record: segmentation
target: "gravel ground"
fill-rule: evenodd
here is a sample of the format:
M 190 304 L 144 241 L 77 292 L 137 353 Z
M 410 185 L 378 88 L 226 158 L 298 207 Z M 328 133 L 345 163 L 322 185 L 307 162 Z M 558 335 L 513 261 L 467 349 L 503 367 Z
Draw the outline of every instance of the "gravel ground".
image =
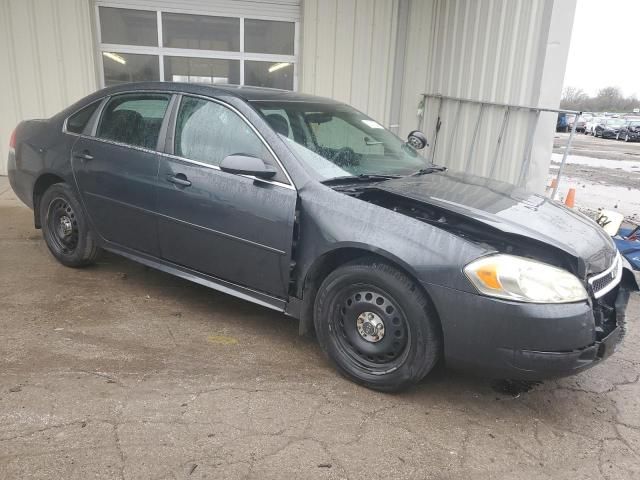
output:
M 569 188 L 576 188 L 576 207 L 592 215 L 600 208 L 617 211 L 623 214 L 627 222 L 633 224 L 640 224 L 640 143 L 631 143 L 576 134 L 558 191 L 558 199 L 564 199 Z M 560 133 L 555 136 L 551 168 L 549 174 L 549 184 L 557 172 L 569 135 Z
M 281 315 L 107 254 L 96 267 L 78 270 L 65 268 L 54 261 L 32 223 L 32 212 L 19 205 L 0 177 L 0 443 L 0 479 L 171 479 L 196 478 L 251 479 L 287 478 L 322 479 L 621 479 L 640 478 L 640 336 L 633 322 L 619 351 L 604 363 L 575 377 L 536 385 L 531 391 L 513 395 L 497 392 L 489 381 L 440 368 L 410 392 L 393 395 L 376 393 L 347 382 L 331 368 L 312 339 L 297 337 L 297 323 Z M 636 320 L 640 314 L 640 296 L 633 297 L 629 313 Z

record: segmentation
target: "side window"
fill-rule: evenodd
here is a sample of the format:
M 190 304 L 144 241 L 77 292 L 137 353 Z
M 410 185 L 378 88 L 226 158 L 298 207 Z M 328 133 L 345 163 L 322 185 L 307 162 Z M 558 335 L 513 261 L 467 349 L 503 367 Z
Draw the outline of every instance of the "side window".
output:
M 171 95 L 155 94 L 127 94 L 113 97 L 104 109 L 97 133 L 97 137 L 134 146 L 144 147 L 150 149 L 156 149 L 159 132 Z
M 226 156 L 234 154 L 242 154 L 257 157 L 278 170 L 275 180 L 286 182 L 282 173 L 262 141 L 243 119 L 231 110 L 217 103 L 202 99 L 190 97 L 183 97 L 177 116 L 175 138 L 174 153 L 179 156 L 212 165 L 218 166 Z
M 92 116 L 99 106 L 101 102 L 101 100 L 93 103 L 72 115 L 67 119 L 66 128 L 67 131 L 73 133 L 81 134 L 86 132 L 84 131 L 88 123 Z

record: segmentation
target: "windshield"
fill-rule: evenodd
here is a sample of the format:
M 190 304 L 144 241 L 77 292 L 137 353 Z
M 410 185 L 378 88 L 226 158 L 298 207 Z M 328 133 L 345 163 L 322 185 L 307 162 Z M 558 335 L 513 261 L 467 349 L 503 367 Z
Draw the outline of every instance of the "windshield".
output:
M 262 114 L 266 120 L 285 141 L 295 155 L 322 181 L 344 176 L 378 175 L 401 176 L 413 173 L 427 166 L 427 162 L 415 150 L 375 121 L 347 105 L 298 102 L 272 102 L 254 101 L 254 105 Z
M 609 119 L 611 120 L 607 120 L 606 124 L 611 126 L 622 125 L 624 124 L 624 120 L 620 119 Z

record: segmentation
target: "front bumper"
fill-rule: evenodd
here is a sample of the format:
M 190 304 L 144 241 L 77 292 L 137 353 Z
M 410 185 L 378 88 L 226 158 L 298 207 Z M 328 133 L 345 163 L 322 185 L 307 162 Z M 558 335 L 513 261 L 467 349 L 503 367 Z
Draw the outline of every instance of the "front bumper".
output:
M 631 291 L 638 289 L 632 272 L 625 269 L 620 285 L 598 301 L 572 304 L 540 305 L 509 302 L 454 290 L 429 284 L 425 285 L 433 300 L 440 317 L 443 329 L 445 361 L 451 367 L 475 371 L 487 377 L 496 378 L 530 380 L 540 380 L 571 375 L 592 367 L 607 358 L 615 351 L 627 328 L 626 309 Z
M 603 130 L 601 133 L 602 138 L 615 138 L 618 132 L 613 130 Z

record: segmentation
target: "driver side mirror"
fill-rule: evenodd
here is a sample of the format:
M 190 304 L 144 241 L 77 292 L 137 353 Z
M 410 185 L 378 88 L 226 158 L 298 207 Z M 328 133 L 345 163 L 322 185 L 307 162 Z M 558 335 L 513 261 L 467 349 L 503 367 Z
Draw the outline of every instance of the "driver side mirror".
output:
M 220 169 L 224 172 L 241 175 L 250 175 L 264 179 L 272 178 L 276 174 L 276 170 L 259 158 L 240 154 L 233 154 L 224 158 L 220 165 Z
M 415 131 L 410 132 L 407 138 L 407 142 L 406 143 L 415 149 L 418 150 L 424 149 L 427 145 L 428 147 L 427 139 L 424 133 L 418 130 L 413 130 Z

